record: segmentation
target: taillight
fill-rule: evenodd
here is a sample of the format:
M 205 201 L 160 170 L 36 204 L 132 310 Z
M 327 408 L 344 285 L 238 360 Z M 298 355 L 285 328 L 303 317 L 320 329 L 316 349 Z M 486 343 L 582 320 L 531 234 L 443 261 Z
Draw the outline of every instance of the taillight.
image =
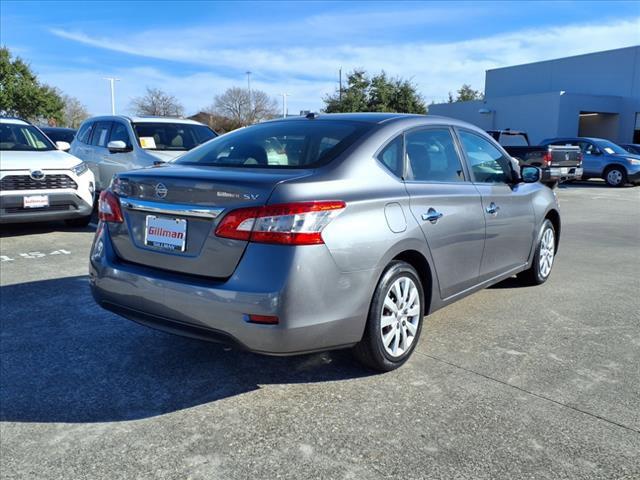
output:
M 545 152 L 542 158 L 542 160 L 543 166 L 547 166 L 551 165 L 552 161 L 552 154 L 550 150 L 546 151 L 548 152 Z
M 577 156 L 577 157 L 579 164 L 580 165 L 581 165 L 583 160 L 583 156 L 582 152 L 579 152 Z
M 347 206 L 343 201 L 320 201 L 312 202 L 289 203 L 237 209 L 230 212 L 225 216 L 218 226 L 215 233 L 220 237 L 263 243 L 269 243 L 293 245 L 308 245 L 324 243 L 320 232 Z
M 105 190 L 101 192 L 99 199 L 98 210 L 99 219 L 105 222 L 121 223 L 123 222 L 123 218 L 119 200 L 115 194 L 109 190 Z

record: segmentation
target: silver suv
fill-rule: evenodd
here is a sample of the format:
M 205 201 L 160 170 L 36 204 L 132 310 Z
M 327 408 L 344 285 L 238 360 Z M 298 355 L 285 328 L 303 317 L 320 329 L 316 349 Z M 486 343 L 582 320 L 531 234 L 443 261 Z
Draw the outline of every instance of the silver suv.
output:
M 146 167 L 171 160 L 201 144 L 216 137 L 216 133 L 207 126 L 191 120 L 162 117 L 99 116 L 88 119 L 82 124 L 71 145 L 70 153 L 87 163 L 95 175 L 97 191 L 101 191 L 108 187 L 112 177 L 117 173 L 133 169 Z
M 101 306 L 138 322 L 184 335 L 232 342 L 255 352 L 283 355 L 354 346 L 356 355 L 366 364 L 382 371 L 398 367 L 412 354 L 423 326 L 423 316 L 515 274 L 528 284 L 540 284 L 549 279 L 560 233 L 560 216 L 554 192 L 540 183 L 539 167 L 514 167 L 510 157 L 492 138 L 474 126 L 450 119 L 432 116 L 363 113 L 310 116 L 263 123 L 225 134 L 164 166 L 119 174 L 101 195 L 99 205 L 100 222 L 91 252 L 90 279 L 94 296 Z

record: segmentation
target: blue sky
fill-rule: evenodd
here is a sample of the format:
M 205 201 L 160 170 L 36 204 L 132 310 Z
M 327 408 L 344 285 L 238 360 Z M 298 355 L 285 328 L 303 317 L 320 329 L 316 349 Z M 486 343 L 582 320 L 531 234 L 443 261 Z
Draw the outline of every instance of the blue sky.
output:
M 131 98 L 144 93 L 145 86 L 162 88 L 176 96 L 190 114 L 212 104 L 215 95 L 234 85 L 246 86 L 246 70 L 252 70 L 252 85 L 276 97 L 283 92 L 289 93 L 289 112 L 305 109 L 317 110 L 322 107 L 322 97 L 336 88 L 339 66 L 345 72 L 360 66 L 373 73 L 382 70 L 414 80 L 427 102 L 443 100 L 463 83 L 471 83 L 474 88 L 483 89 L 486 69 L 640 44 L 640 2 L 221 2 L 152 1 L 136 2 L 22 2 L 3 0 L 0 4 L 0 43 L 29 62 L 42 80 L 82 100 L 93 114 L 109 113 L 110 105 L 108 85 L 104 76 L 118 76 L 116 101 L 118 113 L 128 113 Z

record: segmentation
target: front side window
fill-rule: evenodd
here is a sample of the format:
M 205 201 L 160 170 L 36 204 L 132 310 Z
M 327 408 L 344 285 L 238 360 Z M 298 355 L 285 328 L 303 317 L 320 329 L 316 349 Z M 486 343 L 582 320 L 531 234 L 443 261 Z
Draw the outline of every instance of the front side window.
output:
M 93 133 L 91 139 L 91 145 L 102 147 L 106 147 L 108 142 L 109 134 L 111 127 L 111 122 L 97 122 L 93 129 Z
M 371 126 L 355 122 L 341 121 L 304 120 L 296 121 L 268 122 L 237 130 L 215 139 L 180 157 L 174 162 L 180 164 L 192 164 L 213 166 L 278 168 L 313 168 L 330 162 L 358 139 Z
M 119 122 L 114 122 L 111 132 L 109 141 L 120 141 L 124 142 L 126 146 L 130 148 L 132 146 L 131 141 L 126 125 Z
M 216 135 L 209 127 L 202 125 L 184 123 L 150 122 L 138 122 L 132 124 L 135 133 L 139 144 L 142 148 L 152 150 L 162 150 L 185 151 L 190 150 L 199 145 L 209 140 L 213 139 Z
M 388 144 L 378 155 L 377 158 L 381 163 L 395 175 L 398 177 L 402 177 L 403 173 L 403 139 L 401 135 Z
M 10 123 L 2 123 L 0 126 L 0 150 L 5 151 L 47 151 L 56 149 L 52 142 L 39 130 L 31 125 L 27 125 Z
M 461 129 L 459 132 L 461 142 L 467 158 L 469 166 L 473 175 L 475 181 L 481 183 L 510 183 L 511 179 L 511 163 L 508 157 L 505 155 L 489 141 L 479 135 Z
M 452 135 L 448 128 L 434 128 L 409 132 L 405 137 L 408 165 L 407 180 L 430 182 L 460 182 L 465 181 L 462 164 L 457 153 Z

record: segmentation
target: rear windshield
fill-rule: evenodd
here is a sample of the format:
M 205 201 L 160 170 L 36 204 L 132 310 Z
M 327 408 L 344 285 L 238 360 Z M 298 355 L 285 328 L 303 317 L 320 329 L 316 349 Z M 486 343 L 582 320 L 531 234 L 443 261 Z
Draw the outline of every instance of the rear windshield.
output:
M 151 150 L 186 151 L 191 149 L 217 136 L 210 128 L 204 125 L 199 125 L 180 123 L 145 123 L 132 123 L 138 142 L 142 148 Z
M 311 120 L 307 121 L 295 120 L 293 121 L 271 122 L 255 125 L 226 134 L 179 158 L 174 162 L 180 164 L 193 164 L 211 166 L 277 168 L 311 168 L 326 164 L 355 142 L 370 126 L 356 122 Z
M 499 139 L 499 143 L 503 146 L 525 146 L 523 147 L 529 146 L 527 139 L 523 134 L 515 133 L 511 134 L 502 132 Z
M 69 143 L 73 141 L 75 135 L 75 131 L 71 130 L 43 129 L 42 130 L 53 142 L 62 141 Z

